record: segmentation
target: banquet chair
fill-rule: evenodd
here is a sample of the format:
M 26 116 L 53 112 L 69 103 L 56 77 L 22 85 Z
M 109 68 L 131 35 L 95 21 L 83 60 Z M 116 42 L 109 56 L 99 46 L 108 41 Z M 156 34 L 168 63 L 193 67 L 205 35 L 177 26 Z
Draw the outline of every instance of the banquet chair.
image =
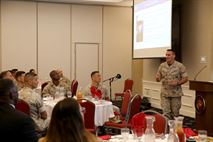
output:
M 115 95 L 115 99 L 116 101 L 118 96 L 119 98 L 119 95 L 122 99 L 124 95 L 124 92 L 128 90 L 132 91 L 133 82 L 134 81 L 130 79 L 126 79 L 124 83 L 124 89 L 122 93 L 117 93 L 113 94 Z
M 76 94 L 78 86 L 78 81 L 74 79 L 71 84 L 71 89 L 72 97 L 76 96 Z
M 95 105 L 94 103 L 90 101 L 85 99 L 81 99 L 80 103 L 81 107 L 85 108 L 85 111 L 83 112 L 84 120 L 84 125 L 86 129 L 93 133 L 95 133 L 96 129 L 94 121 L 95 111 Z
M 131 122 L 131 128 L 138 127 L 146 128 L 145 127 L 146 124 L 145 119 L 145 113 L 144 112 L 140 112 L 136 114 L 132 117 Z
M 105 127 L 107 130 L 108 128 L 107 133 L 109 133 L 109 129 L 115 129 L 120 130 L 122 128 L 128 127 L 130 128 L 131 126 L 130 121 L 131 123 L 131 118 L 140 111 L 140 107 L 142 99 L 141 96 L 136 94 L 137 95 L 134 95 L 131 99 L 130 104 L 129 102 L 127 113 L 124 120 L 121 120 L 120 123 L 113 122 L 111 121 L 105 122 L 104 127 L 105 125 Z
M 126 115 L 128 110 L 128 106 L 130 101 L 131 96 L 131 92 L 132 91 L 128 90 L 124 92 L 124 94 L 121 107 L 120 117 L 126 118 L 125 117 Z
M 16 102 L 15 108 L 20 111 L 26 113 L 24 114 L 30 115 L 30 108 L 28 103 L 21 99 L 18 99 L 17 104 Z
M 147 115 L 151 115 L 155 117 L 154 126 L 153 125 L 156 134 L 162 134 L 162 133 L 166 134 L 167 132 L 167 125 L 168 119 L 163 115 L 153 110 L 145 110 L 147 111 L 143 111 L 147 117 Z
M 130 124 L 131 122 L 131 128 L 132 132 L 138 134 L 136 135 L 140 134 L 138 135 L 143 135 L 143 134 L 145 131 L 146 122 L 145 121 L 145 114 L 144 112 L 140 112 L 136 114 L 132 117 Z

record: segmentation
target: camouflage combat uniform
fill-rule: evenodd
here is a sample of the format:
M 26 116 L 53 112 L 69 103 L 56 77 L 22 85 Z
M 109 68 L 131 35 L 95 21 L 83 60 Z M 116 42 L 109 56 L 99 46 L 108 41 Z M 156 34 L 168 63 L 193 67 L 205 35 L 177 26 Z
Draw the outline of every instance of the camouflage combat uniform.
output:
M 54 82 L 50 82 L 46 85 L 48 86 L 45 86 L 42 92 L 42 96 L 44 97 L 51 96 L 55 97 L 56 94 L 62 92 L 64 96 L 65 95 L 66 95 L 67 92 L 70 91 L 70 86 L 69 86 L 65 83 L 61 81 L 60 82 L 58 86 L 56 86 L 52 83 Z
M 180 81 L 181 79 L 187 77 L 187 75 L 185 67 L 182 63 L 176 61 L 175 60 L 173 64 L 169 66 L 166 61 L 159 66 L 158 72 L 161 76 L 162 87 L 161 88 L 161 106 L 163 110 L 163 112 L 167 117 L 171 119 L 175 116 L 177 116 L 179 115 L 179 111 L 181 107 L 181 97 L 183 94 L 182 90 L 181 85 L 173 86 L 169 85 L 168 82 L 174 80 Z

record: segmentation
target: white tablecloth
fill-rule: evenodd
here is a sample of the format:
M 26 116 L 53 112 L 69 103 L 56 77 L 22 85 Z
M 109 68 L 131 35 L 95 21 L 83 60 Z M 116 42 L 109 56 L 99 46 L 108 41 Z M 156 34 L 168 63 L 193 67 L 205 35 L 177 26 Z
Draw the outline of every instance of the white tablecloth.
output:
M 107 121 L 109 121 L 109 117 L 110 118 L 114 117 L 113 107 L 112 102 L 108 101 L 100 100 L 102 101 L 96 101 L 92 103 L 95 103 L 96 108 L 95 109 L 95 119 L 94 117 L 95 125 L 97 126 L 101 126 Z
M 63 99 L 65 98 L 63 97 L 61 97 L 54 99 L 51 97 L 45 97 L 44 99 L 43 97 L 43 102 L 47 112 L 48 118 L 50 119 L 52 112 L 53 109 L 57 102 L 58 102 Z
M 93 102 L 95 105 L 95 114 L 94 121 L 96 122 L 94 122 L 96 126 L 102 126 L 105 122 L 109 120 L 109 118 L 114 117 L 113 107 L 112 102 L 102 100 L 100 101 L 93 101 Z M 53 100 L 52 97 L 48 97 L 44 98 L 44 105 L 46 108 L 46 112 L 47 110 L 48 117 L 51 117 L 52 111 L 54 107 L 57 102 L 63 99 L 64 98 L 58 98 Z
M 129 134 L 127 139 L 125 140 L 127 141 L 124 141 L 123 137 L 121 136 L 123 135 L 116 135 L 111 137 L 111 139 L 106 141 L 107 142 L 140 142 L 144 142 L 144 134 L 140 140 L 139 140 L 135 138 L 134 137 L 132 134 Z M 155 142 L 167 142 L 167 139 L 168 135 L 164 135 L 166 136 L 163 138 L 157 138 L 156 137 Z

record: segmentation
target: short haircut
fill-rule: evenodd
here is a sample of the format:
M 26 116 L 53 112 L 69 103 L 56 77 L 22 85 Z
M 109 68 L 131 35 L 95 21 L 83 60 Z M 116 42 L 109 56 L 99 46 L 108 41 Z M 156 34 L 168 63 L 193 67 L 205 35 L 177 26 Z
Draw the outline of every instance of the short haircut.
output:
M 36 70 L 34 69 L 30 69 L 29 72 L 34 72 Z
M 24 71 L 17 71 L 15 77 L 16 79 L 22 75 L 22 74 L 26 74 L 25 73 Z
M 11 69 L 10 71 L 12 74 L 17 72 L 19 70 L 17 69 Z
M 50 75 L 51 78 L 53 78 L 55 74 L 58 74 L 58 71 L 56 70 L 52 70 L 49 75 Z
M 0 79 L 3 79 L 6 75 L 6 74 L 11 71 L 7 70 L 6 71 L 2 71 L 0 74 Z
M 98 71 L 94 71 L 91 73 L 91 77 L 95 74 L 100 72 Z
M 166 51 L 174 52 L 172 53 L 175 54 L 175 51 L 172 49 L 168 49 Z
M 27 83 L 27 81 L 32 79 L 36 76 L 38 75 L 32 72 L 29 72 L 25 74 L 25 79 L 24 79 Z
M 0 79 L 0 97 L 3 96 L 4 96 L 10 93 L 11 89 L 11 88 L 15 87 L 14 82 L 12 80 L 8 79 Z

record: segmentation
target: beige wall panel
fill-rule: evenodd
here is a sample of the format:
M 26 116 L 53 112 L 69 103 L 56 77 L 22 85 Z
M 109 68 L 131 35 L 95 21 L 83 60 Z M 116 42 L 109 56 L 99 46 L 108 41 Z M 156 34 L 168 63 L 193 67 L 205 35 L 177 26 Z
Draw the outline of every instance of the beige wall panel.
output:
M 103 78 L 106 79 L 116 75 L 118 73 L 122 74 L 122 79 L 116 81 L 112 83 L 112 94 L 123 91 L 124 81 L 125 79 L 133 77 L 131 75 L 132 52 L 132 23 L 132 10 L 131 8 L 115 7 L 104 7 L 103 32 Z
M 15 68 L 22 70 L 28 71 L 31 67 L 36 69 L 36 3 L 32 2 L 28 2 L 6 1 L 1 1 L 1 47 L 2 55 L 1 53 L 2 66 L 2 70 L 5 70 Z
M 75 48 L 75 62 L 76 60 L 75 67 L 76 79 L 77 79 L 79 83 L 79 87 L 82 87 L 83 90 L 90 82 L 91 84 L 91 79 L 90 75 L 92 71 L 100 70 L 99 69 L 99 45 L 97 44 L 82 44 L 78 43 L 80 44 L 76 44 Z
M 64 75 L 70 78 L 70 63 L 71 65 L 70 56 L 70 38 L 71 40 L 70 33 L 71 32 L 70 25 L 71 25 L 70 20 L 71 16 L 70 11 L 70 5 L 62 4 L 40 3 L 38 5 L 38 68 L 41 79 L 44 81 L 49 79 L 49 72 L 54 69 L 61 69 L 64 71 Z
M 133 89 L 133 93 L 143 94 L 142 93 L 142 85 L 143 71 L 142 73 L 143 69 L 143 60 L 141 59 L 135 59 L 137 60 L 132 60 L 132 78 L 134 82 Z
M 213 71 L 213 54 L 212 50 L 213 42 L 212 43 L 213 37 L 213 1 L 211 0 L 205 0 L 201 1 L 193 0 L 188 0 L 183 2 L 182 11 L 183 15 L 181 20 L 182 22 L 182 50 L 183 60 L 187 68 L 189 74 L 190 79 L 193 79 L 195 75 L 203 66 L 207 65 L 207 68 L 201 72 L 197 78 L 197 80 L 209 81 L 213 81 L 213 75 L 212 77 Z M 202 56 L 206 57 L 207 63 L 205 64 L 201 63 L 200 60 Z
M 72 42 L 83 42 L 102 43 L 102 6 L 95 6 L 77 5 L 72 5 Z

